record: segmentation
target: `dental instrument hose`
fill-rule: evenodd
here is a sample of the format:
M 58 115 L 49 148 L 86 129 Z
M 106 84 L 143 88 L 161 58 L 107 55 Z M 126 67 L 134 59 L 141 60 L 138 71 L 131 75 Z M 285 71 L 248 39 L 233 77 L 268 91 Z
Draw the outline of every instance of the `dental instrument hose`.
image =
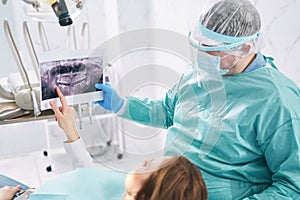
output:
M 10 42 L 11 48 L 14 53 L 16 59 L 25 77 L 29 87 L 33 103 L 34 112 L 34 116 L 36 117 L 41 114 L 41 111 L 39 110 L 37 102 L 35 93 L 33 89 L 27 72 L 25 68 L 18 50 L 14 40 L 12 36 L 8 21 L 5 18 L 4 23 L 4 27 L 6 35 Z

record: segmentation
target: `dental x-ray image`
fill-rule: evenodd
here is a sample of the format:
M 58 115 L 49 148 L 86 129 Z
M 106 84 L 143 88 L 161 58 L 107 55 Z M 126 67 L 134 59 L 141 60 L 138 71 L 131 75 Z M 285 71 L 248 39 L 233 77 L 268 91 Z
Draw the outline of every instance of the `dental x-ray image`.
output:
M 50 101 L 58 97 L 55 91 L 55 87 L 59 87 L 62 92 L 66 97 L 69 104 L 87 103 L 91 101 L 95 101 L 101 99 L 102 97 L 96 89 L 95 86 L 96 83 L 103 83 L 103 66 L 104 66 L 102 57 L 79 57 L 73 58 L 54 60 L 44 62 L 40 63 L 41 89 L 41 110 L 49 109 L 49 101 Z

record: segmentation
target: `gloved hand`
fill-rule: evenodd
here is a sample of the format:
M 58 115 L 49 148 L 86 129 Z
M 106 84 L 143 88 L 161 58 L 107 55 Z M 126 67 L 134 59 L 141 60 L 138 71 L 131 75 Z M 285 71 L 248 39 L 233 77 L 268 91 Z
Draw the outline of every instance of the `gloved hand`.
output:
M 124 99 L 120 97 L 113 87 L 108 84 L 96 84 L 95 87 L 103 91 L 103 100 L 95 102 L 97 103 L 105 109 L 113 112 L 116 113 L 121 109 L 124 103 Z

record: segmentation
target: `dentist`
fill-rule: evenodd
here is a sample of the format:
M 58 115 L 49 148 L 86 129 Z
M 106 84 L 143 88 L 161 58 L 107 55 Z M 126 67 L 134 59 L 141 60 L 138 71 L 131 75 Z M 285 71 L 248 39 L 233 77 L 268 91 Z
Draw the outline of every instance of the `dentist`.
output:
M 194 59 L 194 66 L 189 66 L 176 85 L 160 100 L 154 100 L 131 97 L 121 98 L 110 85 L 97 84 L 96 88 L 104 91 L 104 100 L 98 102 L 102 107 L 115 113 L 120 117 L 128 119 L 144 124 L 168 129 L 165 151 L 165 155 L 184 155 L 201 170 L 209 192 L 209 199 L 300 199 L 300 88 L 276 68 L 272 58 L 266 56 L 261 53 L 260 37 L 261 21 L 258 11 L 248 0 L 218 0 L 201 14 L 197 23 L 190 33 L 189 38 Z

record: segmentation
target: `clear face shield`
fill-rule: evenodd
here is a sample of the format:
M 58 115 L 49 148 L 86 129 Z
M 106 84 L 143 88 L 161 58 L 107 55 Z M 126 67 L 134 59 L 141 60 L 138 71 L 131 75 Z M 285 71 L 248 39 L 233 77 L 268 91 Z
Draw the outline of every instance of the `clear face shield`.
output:
M 226 74 L 230 68 L 238 62 L 238 59 L 242 58 L 252 53 L 258 52 L 262 46 L 260 40 L 260 16 L 253 4 L 246 0 L 212 0 L 210 3 L 204 6 L 200 17 L 190 30 L 189 37 L 193 59 L 193 64 L 201 69 L 207 70 L 208 73 L 216 72 L 216 68 L 221 75 Z M 206 64 L 210 64 L 210 66 L 214 66 L 214 69 L 211 69 L 207 66 L 203 66 Z M 219 56 L 221 60 L 214 57 Z M 205 52 L 208 56 L 202 53 Z M 205 62 L 200 59 L 203 58 Z
M 238 60 L 234 61 L 230 64 L 226 66 L 221 66 L 221 60 L 229 56 L 235 56 L 236 58 L 240 58 L 246 55 L 241 49 L 242 45 L 255 39 L 259 37 L 259 33 L 250 36 L 242 37 L 234 37 L 221 34 L 212 31 L 208 29 L 200 23 L 196 23 L 196 25 L 192 29 L 189 34 L 189 39 L 191 50 L 192 57 L 192 61 L 193 65 L 209 74 L 216 74 L 223 75 L 229 72 L 230 69 L 236 64 Z M 248 53 L 252 53 L 249 50 Z

